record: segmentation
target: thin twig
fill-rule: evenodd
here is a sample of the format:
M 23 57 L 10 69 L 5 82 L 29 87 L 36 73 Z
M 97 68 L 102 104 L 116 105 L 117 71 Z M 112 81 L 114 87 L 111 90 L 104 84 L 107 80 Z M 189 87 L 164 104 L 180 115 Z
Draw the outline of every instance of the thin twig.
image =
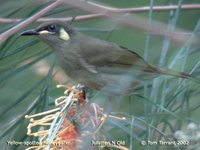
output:
M 104 8 L 105 8 L 110 11 L 117 13 L 136 13 L 145 12 L 150 10 L 150 7 L 148 6 L 141 7 L 135 8 L 116 8 L 106 7 L 100 6 Z M 154 11 L 162 11 L 175 10 L 180 6 L 175 5 L 173 6 L 155 6 L 151 9 Z M 86 15 L 77 16 L 74 21 L 78 21 L 90 19 L 100 17 L 103 15 L 101 14 L 90 14 Z M 40 18 L 35 21 L 38 22 L 46 22 L 54 20 L 66 21 L 71 21 L 72 17 L 66 17 L 64 18 Z M 183 10 L 191 10 L 200 9 L 200 5 L 198 4 L 192 4 L 188 5 L 182 5 L 181 8 Z M 0 23 L 14 23 L 22 20 L 19 18 L 0 18 Z
M 144 12 L 148 11 L 152 9 L 154 11 L 162 11 L 175 10 L 179 8 L 179 6 L 178 5 L 162 6 L 153 6 L 152 8 L 149 6 L 140 7 L 136 8 L 115 8 L 101 5 L 91 2 L 88 1 L 87 3 L 100 8 L 105 9 L 112 12 L 119 13 L 123 13 L 138 12 Z M 187 5 L 182 5 L 180 8 L 180 9 L 185 10 L 189 10 L 200 9 L 200 4 L 185 4 Z
M 54 20 L 62 21 L 66 22 L 71 21 L 73 17 L 65 17 L 61 18 L 40 18 L 35 21 L 38 22 L 46 22 Z M 77 16 L 75 19 L 75 21 L 79 21 L 95 18 L 100 17 L 103 15 L 101 14 L 88 14 L 90 15 L 85 15 Z M 13 23 L 17 22 L 22 20 L 19 18 L 0 18 L 0 23 Z

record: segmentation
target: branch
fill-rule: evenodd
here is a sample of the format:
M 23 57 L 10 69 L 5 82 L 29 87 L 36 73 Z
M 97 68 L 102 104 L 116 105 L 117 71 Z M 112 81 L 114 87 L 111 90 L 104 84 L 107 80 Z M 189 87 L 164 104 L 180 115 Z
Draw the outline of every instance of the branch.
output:
M 79 8 L 83 10 L 91 13 L 100 14 L 104 17 L 105 17 L 125 26 L 140 30 L 151 33 L 160 33 L 161 37 L 167 38 L 178 44 L 186 44 L 184 43 L 190 44 L 194 44 L 199 45 L 198 39 L 192 40 L 191 41 L 190 36 L 176 36 L 178 35 L 173 33 L 175 32 L 187 32 L 183 30 L 178 28 L 177 28 L 172 32 L 170 32 L 170 33 L 166 31 L 167 27 L 167 25 L 163 23 L 155 21 L 153 21 L 151 26 L 148 25 L 148 19 L 133 14 L 130 16 L 128 15 L 124 16 L 123 13 L 117 13 L 108 7 L 107 7 L 89 2 L 85 2 L 78 0 L 64 0 L 64 4 L 65 3 L 68 5 Z M 176 8 L 182 8 L 180 7 L 182 6 L 178 7 Z
M 33 22 L 44 15 L 48 12 L 50 11 L 61 4 L 64 1 L 62 0 L 57 0 L 57 1 L 51 4 L 31 17 L 22 22 L 18 24 L 12 28 L 8 30 L 0 35 L 0 43 L 4 42 L 4 41 L 16 32 L 23 28 L 29 24 Z
M 153 6 L 152 8 L 149 6 L 140 7 L 136 8 L 117 8 L 109 7 L 101 5 L 91 2 L 88 1 L 87 3 L 92 5 L 106 10 L 109 11 L 117 13 L 123 13 L 138 12 L 145 12 L 150 10 L 157 11 L 162 11 L 175 10 L 181 8 L 179 9 L 186 10 L 191 10 L 200 9 L 200 4 L 189 4 L 178 6 L 179 5 L 163 6 Z
M 135 8 L 115 8 L 107 7 L 100 5 L 99 5 L 92 3 L 93 5 L 98 6 L 105 9 L 105 8 L 110 11 L 112 12 L 119 13 L 137 13 L 149 11 L 151 8 L 152 7 L 147 6 Z M 164 11 L 175 10 L 179 8 L 180 7 L 176 5 L 174 6 L 154 6 L 152 9 L 154 11 Z M 101 14 L 91 14 L 87 15 L 77 16 L 75 19 L 75 21 L 79 21 L 89 19 L 100 17 L 103 15 Z M 65 18 L 40 18 L 35 21 L 40 22 L 46 22 L 54 20 L 58 20 L 67 22 L 68 21 L 72 20 L 72 17 L 67 17 Z M 189 5 L 182 5 L 181 8 L 183 10 L 191 10 L 200 9 L 200 4 L 191 4 Z M 23 19 L 17 18 L 0 18 L 0 23 L 14 23 L 22 20 Z
M 67 22 L 72 20 L 74 18 L 72 17 L 66 17 L 64 18 L 40 18 L 35 21 L 38 22 L 49 22 L 47 21 L 57 20 Z M 75 19 L 75 21 L 78 21 L 90 19 L 99 17 L 103 16 L 100 14 L 91 14 L 87 15 L 77 16 Z M 23 19 L 15 18 L 0 18 L 0 23 L 14 23 L 22 20 Z

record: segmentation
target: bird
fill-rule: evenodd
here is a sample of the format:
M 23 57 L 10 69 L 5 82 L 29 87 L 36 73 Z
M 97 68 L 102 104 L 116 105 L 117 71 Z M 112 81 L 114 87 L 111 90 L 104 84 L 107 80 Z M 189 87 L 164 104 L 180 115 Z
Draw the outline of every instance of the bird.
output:
M 183 72 L 177 72 L 167 68 L 157 66 L 150 63 L 145 60 L 137 53 L 125 47 L 119 45 L 115 43 L 95 38 L 84 34 L 76 30 L 70 25 L 62 21 L 51 21 L 42 24 L 35 28 L 27 30 L 21 33 L 21 36 L 34 36 L 38 38 L 49 46 L 52 50 L 56 57 L 58 62 L 61 67 L 69 77 L 77 82 L 86 86 L 87 87 L 98 90 L 103 90 L 116 93 L 125 93 L 135 89 L 136 87 L 144 82 L 157 77 L 161 75 L 167 75 L 179 78 L 197 80 L 193 76 L 187 73 Z

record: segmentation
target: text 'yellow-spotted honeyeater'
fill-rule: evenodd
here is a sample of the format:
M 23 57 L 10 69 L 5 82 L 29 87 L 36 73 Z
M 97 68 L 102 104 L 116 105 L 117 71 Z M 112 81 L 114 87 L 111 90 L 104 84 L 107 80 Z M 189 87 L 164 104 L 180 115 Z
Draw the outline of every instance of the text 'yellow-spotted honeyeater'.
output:
M 60 65 L 64 70 L 69 77 L 80 83 L 85 85 L 90 88 L 100 89 L 104 88 L 108 90 L 111 89 L 115 89 L 118 87 L 122 87 L 117 89 L 123 90 L 127 90 L 132 89 L 137 85 L 143 81 L 159 76 L 161 74 L 169 75 L 182 78 L 186 78 L 195 79 L 190 75 L 183 72 L 176 72 L 168 69 L 155 66 L 147 62 L 140 56 L 136 53 L 124 47 L 122 47 L 114 43 L 94 38 L 83 34 L 75 30 L 69 25 L 63 22 L 57 21 L 53 21 L 51 22 L 45 23 L 34 29 L 29 30 L 20 34 L 26 36 L 33 35 L 37 37 L 49 45 L 55 54 Z

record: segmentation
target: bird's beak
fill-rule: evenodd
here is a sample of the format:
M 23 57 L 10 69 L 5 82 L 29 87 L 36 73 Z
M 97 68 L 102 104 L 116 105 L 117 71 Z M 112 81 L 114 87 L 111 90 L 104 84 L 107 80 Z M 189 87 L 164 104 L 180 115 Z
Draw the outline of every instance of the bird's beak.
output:
M 28 30 L 21 33 L 20 35 L 23 36 L 35 35 L 39 35 L 39 34 L 36 30 L 32 29 L 33 30 Z

